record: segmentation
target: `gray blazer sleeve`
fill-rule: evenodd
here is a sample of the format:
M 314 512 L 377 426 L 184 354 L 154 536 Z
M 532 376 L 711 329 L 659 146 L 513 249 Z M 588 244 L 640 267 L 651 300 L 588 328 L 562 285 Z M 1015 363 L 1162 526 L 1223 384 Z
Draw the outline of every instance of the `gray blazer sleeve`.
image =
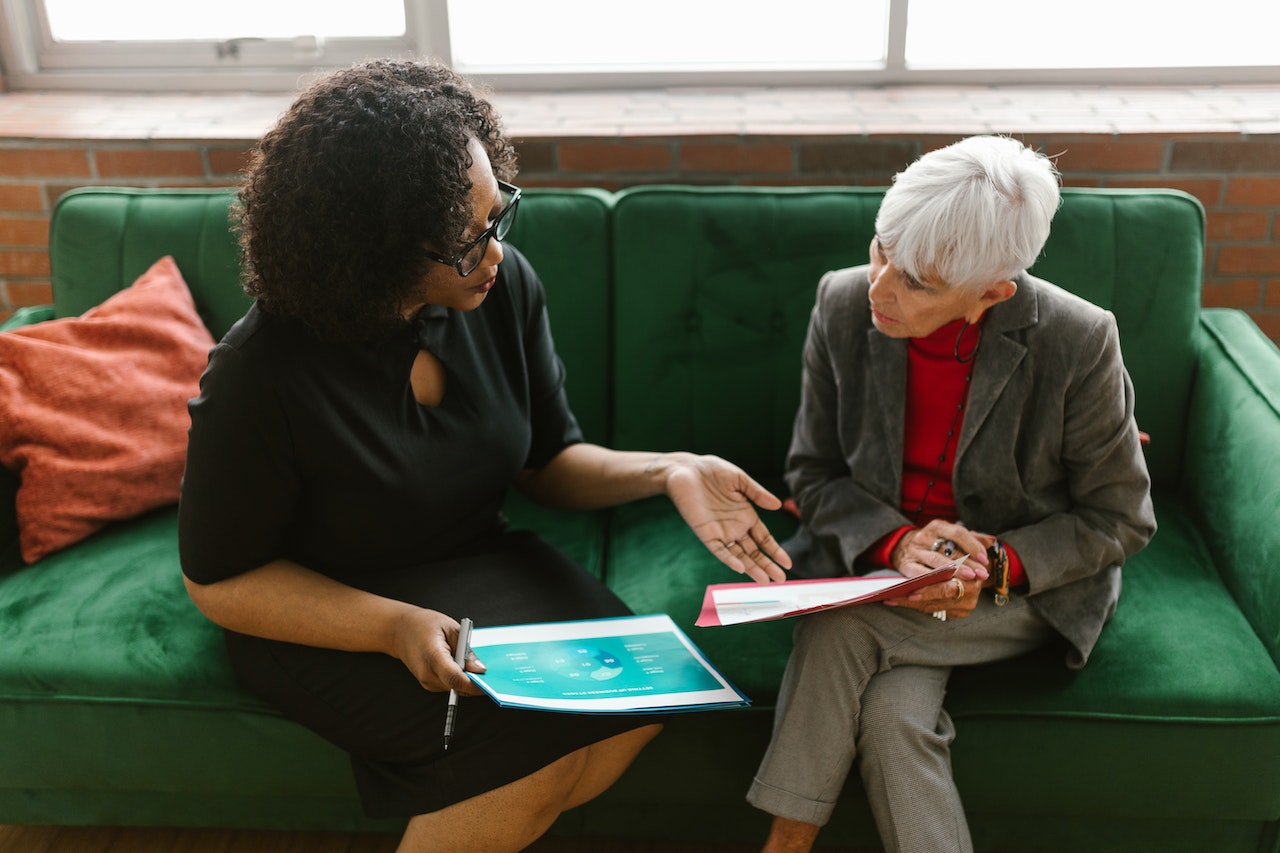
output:
M 1024 563 L 1032 595 L 1086 578 L 1109 566 L 1118 566 L 1147 543 L 1156 528 L 1149 493 L 1149 478 L 1134 422 L 1134 390 L 1122 361 L 1117 328 L 1112 314 L 1098 311 L 1095 321 L 1069 349 L 1074 359 L 1056 371 L 1068 381 L 1061 383 L 1061 426 L 1056 430 L 1026 435 L 1034 465 L 1021 480 L 1012 476 L 1003 485 L 1026 508 L 997 532 L 1015 548 Z M 988 425 L 996 432 L 1003 428 L 996 414 Z M 1047 395 L 1037 395 L 1041 405 L 1059 405 L 1043 399 Z
M 795 421 L 787 462 L 787 483 L 800 509 L 804 527 L 791 549 L 804 555 L 796 572 L 802 576 L 832 576 L 853 573 L 856 558 L 886 534 L 910 522 L 898 509 L 901 486 L 901 421 L 905 403 L 905 342 L 888 340 L 870 327 L 864 288 L 859 286 L 862 268 L 827 273 L 820 283 L 804 346 L 801 402 Z M 894 411 L 898 425 L 896 449 L 891 431 L 883 430 L 884 420 L 894 421 Z M 896 453 L 897 466 L 885 464 L 884 454 Z

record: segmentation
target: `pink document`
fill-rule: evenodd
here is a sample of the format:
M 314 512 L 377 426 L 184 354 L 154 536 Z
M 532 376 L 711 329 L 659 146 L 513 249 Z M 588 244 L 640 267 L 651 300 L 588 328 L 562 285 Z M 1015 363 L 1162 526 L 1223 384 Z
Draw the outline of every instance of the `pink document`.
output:
M 707 586 L 700 614 L 695 624 L 701 627 L 728 625 L 785 618 L 828 609 L 906 596 L 917 589 L 951 579 L 969 555 L 965 555 L 944 566 L 909 580 L 896 572 L 877 573 L 872 575 L 829 579 L 798 580 L 765 584 L 750 582 L 715 584 Z

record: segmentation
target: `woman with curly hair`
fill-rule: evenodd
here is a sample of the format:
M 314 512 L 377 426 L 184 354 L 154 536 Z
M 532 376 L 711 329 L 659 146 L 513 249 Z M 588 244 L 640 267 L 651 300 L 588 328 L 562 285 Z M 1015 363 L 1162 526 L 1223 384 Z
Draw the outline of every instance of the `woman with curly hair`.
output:
M 180 550 L 187 589 L 199 609 L 225 629 L 231 661 L 240 682 L 288 715 L 349 752 L 364 807 L 372 817 L 408 817 L 401 850 L 517 850 L 531 843 L 564 811 L 608 788 L 660 728 L 650 716 L 583 716 L 507 710 L 488 702 L 467 704 L 448 750 L 442 740 L 447 691 L 479 693 L 453 658 L 461 615 L 489 625 L 626 615 L 628 609 L 604 585 L 531 532 L 508 530 L 499 510 L 508 486 L 555 507 L 594 508 L 666 493 L 707 547 L 729 566 L 758 580 L 780 580 L 790 561 L 759 520 L 752 503 L 775 509 L 780 502 L 734 465 L 712 456 L 616 451 L 585 443 L 567 403 L 538 278 L 526 260 L 502 241 L 518 209 L 514 154 L 491 107 L 458 76 L 439 66 L 389 60 L 366 63 L 325 78 L 300 97 L 262 141 L 240 193 L 240 235 L 252 307 L 214 350 L 195 401 L 180 511 Z M 464 668 L 479 673 L 484 665 L 471 656 Z

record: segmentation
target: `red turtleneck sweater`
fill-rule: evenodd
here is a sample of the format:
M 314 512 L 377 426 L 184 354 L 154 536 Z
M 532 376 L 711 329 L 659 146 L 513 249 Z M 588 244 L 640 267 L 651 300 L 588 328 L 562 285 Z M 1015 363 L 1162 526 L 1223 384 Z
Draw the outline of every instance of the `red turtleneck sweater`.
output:
M 958 518 L 952 483 L 955 454 L 965 411 L 973 362 L 960 363 L 955 356 L 957 338 L 964 326 L 964 320 L 955 320 L 928 336 L 909 339 L 901 508 L 915 526 L 922 527 L 932 519 L 952 520 Z M 912 527 L 904 526 L 885 536 L 863 554 L 863 559 L 875 565 L 889 566 L 892 549 Z M 1025 573 L 1018 555 L 1006 544 L 1010 565 L 1010 584 L 1017 587 L 1025 582 Z M 967 356 L 978 341 L 976 328 L 965 329 L 960 354 Z

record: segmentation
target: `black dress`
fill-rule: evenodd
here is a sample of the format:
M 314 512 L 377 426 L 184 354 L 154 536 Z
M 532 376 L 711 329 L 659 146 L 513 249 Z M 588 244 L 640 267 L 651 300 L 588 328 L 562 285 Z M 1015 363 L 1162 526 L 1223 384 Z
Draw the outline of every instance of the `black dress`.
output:
M 518 470 L 540 466 L 582 435 L 564 397 L 563 370 L 550 334 L 542 286 L 526 260 L 509 245 L 495 285 L 479 308 L 469 313 L 428 305 L 402 333 L 368 344 L 321 342 L 298 323 L 251 309 L 214 350 L 190 410 L 192 423 L 179 515 L 182 571 L 198 584 L 216 582 L 284 557 L 352 586 L 475 621 L 478 626 L 624 615 L 630 611 L 602 583 L 530 532 L 508 530 L 499 508 Z M 286 714 L 349 752 L 365 809 L 373 817 L 406 816 L 434 811 L 521 778 L 571 751 L 651 721 L 643 717 L 584 716 L 502 710 L 485 697 L 464 699 L 450 751 L 441 749 L 446 694 L 425 691 L 401 662 L 387 655 L 313 648 L 227 633 L 232 665 L 243 684 Z M 417 403 L 408 379 L 418 349 L 428 349 L 443 363 L 448 375 L 446 395 L 435 408 Z

